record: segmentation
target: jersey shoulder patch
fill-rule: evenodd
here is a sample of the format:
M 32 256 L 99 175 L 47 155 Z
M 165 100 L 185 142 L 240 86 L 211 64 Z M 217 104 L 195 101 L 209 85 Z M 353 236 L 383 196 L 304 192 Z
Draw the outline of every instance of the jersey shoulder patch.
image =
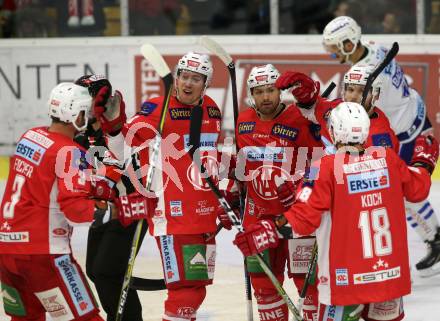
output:
M 145 101 L 141 106 L 139 113 L 140 114 L 145 115 L 149 115 L 154 112 L 155 109 L 157 108 L 158 104 L 150 101 Z
M 372 142 L 373 146 L 377 146 L 388 147 L 393 148 L 393 144 L 390 136 L 389 133 L 379 133 L 381 134 L 376 134 L 372 135 Z

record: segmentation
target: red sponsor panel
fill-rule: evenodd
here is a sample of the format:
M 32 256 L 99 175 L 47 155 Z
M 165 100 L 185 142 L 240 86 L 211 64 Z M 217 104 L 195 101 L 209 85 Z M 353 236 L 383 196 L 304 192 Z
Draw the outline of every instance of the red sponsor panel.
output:
M 325 55 L 309 54 L 311 55 L 300 54 L 247 55 L 241 54 L 232 56 L 236 62 L 238 97 L 240 109 L 246 108 L 246 80 L 252 67 L 268 63 L 274 64 L 281 73 L 289 70 L 293 70 L 305 73 L 321 83 L 322 92 L 332 80 L 338 85 L 332 97 L 340 93 L 344 73 L 350 69 L 349 65 L 341 64 Z M 403 68 L 411 86 L 417 90 L 424 99 L 428 109 L 429 116 L 434 128 L 439 129 L 439 125 L 437 121 L 437 115 L 440 105 L 439 76 L 439 55 L 427 54 L 399 54 L 397 59 Z M 143 101 L 163 93 L 163 86 L 160 78 L 154 70 L 142 56 L 135 56 L 135 63 L 136 105 L 139 107 Z M 214 74 L 210 89 L 222 89 L 226 95 L 231 95 L 228 89 L 230 85 L 229 73 L 226 67 L 217 57 L 213 57 Z M 180 57 L 180 55 L 164 56 L 164 58 L 172 70 Z M 219 106 L 223 112 L 228 101 L 224 96 L 222 100 L 216 99 Z

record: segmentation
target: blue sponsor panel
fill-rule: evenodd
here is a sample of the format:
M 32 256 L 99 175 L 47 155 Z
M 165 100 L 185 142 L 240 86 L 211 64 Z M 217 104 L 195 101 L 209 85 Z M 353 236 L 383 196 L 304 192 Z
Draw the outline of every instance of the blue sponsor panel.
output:
M 87 290 L 87 287 L 84 283 L 78 270 L 76 265 L 72 262 L 69 255 L 62 255 L 54 260 L 56 268 L 58 268 L 60 274 L 68 290 L 77 312 L 80 317 L 94 310 L 94 304 Z
M 22 157 L 27 160 L 36 165 L 39 165 L 46 151 L 46 149 L 39 145 L 25 138 L 22 138 L 18 143 L 16 148 L 15 155 Z
M 272 135 L 286 139 L 291 141 L 295 141 L 297 138 L 299 130 L 296 128 L 276 123 L 272 128 L 272 132 L 271 130 Z
M 191 115 L 191 108 L 186 108 L 182 107 L 180 108 L 170 108 L 169 110 L 170 116 L 172 120 L 189 120 Z
M 238 134 L 247 134 L 253 132 L 256 124 L 256 122 L 240 122 L 238 125 Z
M 347 175 L 347 183 L 349 194 L 362 193 L 387 188 L 389 187 L 389 174 L 388 169 L 379 170 L 366 172 L 351 175 Z
M 173 235 L 165 235 L 159 236 L 160 242 L 160 247 L 162 255 L 164 272 L 166 283 L 171 283 L 179 281 L 180 279 L 176 256 L 173 243 Z

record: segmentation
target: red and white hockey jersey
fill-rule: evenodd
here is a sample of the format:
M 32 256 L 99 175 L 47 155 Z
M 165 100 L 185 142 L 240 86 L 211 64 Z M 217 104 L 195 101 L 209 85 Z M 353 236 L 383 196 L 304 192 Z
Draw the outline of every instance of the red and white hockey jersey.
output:
M 70 138 L 61 134 L 50 132 L 44 127 L 29 129 L 19 140 L 14 156 L 12 157 L 9 175 L 1 205 L 0 228 L 0 254 L 63 254 L 71 252 L 70 246 L 71 224 L 89 222 L 93 220 L 94 206 L 94 201 L 89 198 L 90 184 L 83 170 L 87 168 L 84 151 Z
M 422 168 L 407 167 L 391 148 L 377 147 L 375 153 L 370 150 L 361 156 L 351 156 L 339 151 L 335 154 L 323 156 L 320 164 L 312 165 L 319 173 L 315 180 L 306 180 L 297 196 L 297 201 L 285 214 L 295 233 L 302 235 L 308 235 L 316 230 L 318 246 L 318 286 L 320 302 L 327 305 L 346 305 L 387 301 L 410 293 L 411 288 L 408 255 L 404 197 L 413 203 L 427 198 L 431 184 L 428 172 Z
M 278 198 L 276 187 L 292 176 L 296 180 L 301 179 L 306 168 L 308 159 L 312 154 L 312 147 L 318 147 L 319 152 L 322 148 L 319 139 L 312 134 L 310 127 L 311 123 L 303 117 L 295 106 L 291 105 L 273 120 L 263 121 L 257 115 L 254 109 L 249 109 L 239 114 L 236 132 L 237 141 L 240 151 L 246 163 L 244 173 L 240 173 L 240 167 L 238 163 L 238 179 L 245 182 L 247 189 L 244 224 L 245 227 L 256 222 L 261 215 L 278 215 L 284 212 L 284 208 Z
M 399 141 L 391 127 L 390 123 L 388 119 L 381 109 L 373 106 L 373 112 L 370 116 L 370 128 L 368 137 L 364 145 L 365 147 L 376 146 L 390 147 L 394 149 L 397 154 L 399 151 Z M 318 97 L 315 107 L 311 110 L 301 110 L 307 118 L 321 126 L 321 137 L 322 141 L 329 153 L 335 152 L 328 130 L 327 122 L 330 115 L 331 110 L 337 106 L 342 100 L 338 99 L 331 101 L 324 98 Z
M 192 106 L 180 103 L 175 97 L 171 97 L 163 129 L 159 159 L 153 180 L 152 188 L 159 198 L 158 206 L 152 219 L 149 219 L 150 232 L 154 235 L 181 234 L 198 234 L 216 231 L 216 210 L 219 204 L 217 199 L 193 162 L 189 154 L 190 147 L 189 142 L 190 118 Z M 157 97 L 143 103 L 141 111 L 127 122 L 122 130 L 127 144 L 133 147 L 145 147 L 140 152 L 140 159 L 145 175 L 149 162 L 149 152 L 148 143 L 154 139 L 159 121 L 163 101 L 163 97 Z M 205 94 L 202 106 L 203 112 L 200 147 L 201 157 L 207 171 L 212 174 L 215 180 L 218 175 L 218 152 L 217 147 L 221 126 L 221 113 L 214 101 Z

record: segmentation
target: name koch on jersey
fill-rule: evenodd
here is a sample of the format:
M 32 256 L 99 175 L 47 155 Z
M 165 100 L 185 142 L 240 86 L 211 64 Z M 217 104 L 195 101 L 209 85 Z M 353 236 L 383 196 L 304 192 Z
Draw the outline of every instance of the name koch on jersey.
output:
M 382 189 L 389 187 L 389 174 L 388 169 L 381 169 L 383 170 L 378 170 L 356 174 L 347 175 L 347 186 L 349 194 L 362 193 Z

